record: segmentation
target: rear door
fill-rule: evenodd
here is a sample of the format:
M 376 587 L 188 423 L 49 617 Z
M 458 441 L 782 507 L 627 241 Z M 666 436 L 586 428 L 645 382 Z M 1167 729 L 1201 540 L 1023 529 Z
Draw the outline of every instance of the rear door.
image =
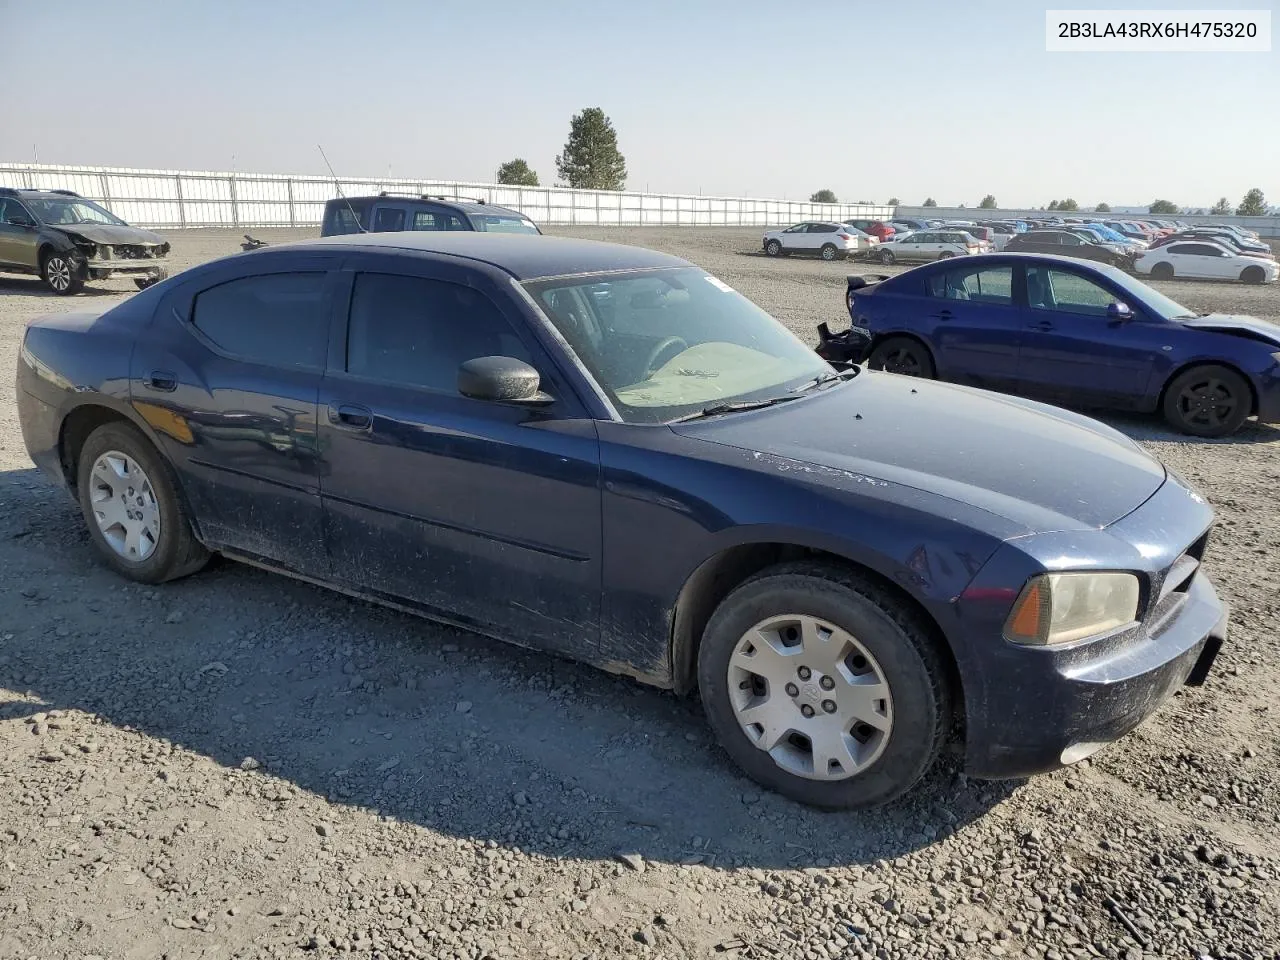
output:
M 154 430 L 163 450 L 178 472 L 205 542 L 216 549 L 226 549 L 316 577 L 328 577 L 319 495 L 319 456 L 316 427 L 318 389 L 327 349 L 338 254 L 270 253 L 228 260 L 222 270 L 203 271 L 187 283 L 178 283 L 156 309 L 156 322 L 136 343 L 131 369 L 131 396 L 134 407 Z
M 1136 304 L 1129 304 L 1134 313 L 1129 320 L 1114 320 L 1107 316 L 1108 305 L 1125 301 L 1124 295 L 1101 280 L 1069 267 L 1026 266 L 1026 326 L 1018 352 L 1018 392 L 1057 402 L 1134 408 L 1145 394 L 1153 366 L 1156 333 Z
M 361 254 L 350 257 L 342 274 L 338 336 L 319 394 L 325 523 L 335 579 L 493 634 L 579 656 L 595 642 L 599 630 L 601 523 L 599 446 L 594 424 L 535 337 L 511 295 L 477 271 L 454 263 Z M 534 365 L 556 402 L 544 407 L 484 402 L 457 393 L 458 368 L 466 360 L 495 355 L 514 357 Z
M 1008 389 L 1015 381 L 1018 348 L 1023 329 L 1023 312 L 1016 296 L 1020 268 L 1010 264 L 985 264 L 975 257 L 952 269 L 932 272 L 925 280 L 929 317 L 934 322 L 932 339 L 939 376 L 943 379 L 998 389 Z

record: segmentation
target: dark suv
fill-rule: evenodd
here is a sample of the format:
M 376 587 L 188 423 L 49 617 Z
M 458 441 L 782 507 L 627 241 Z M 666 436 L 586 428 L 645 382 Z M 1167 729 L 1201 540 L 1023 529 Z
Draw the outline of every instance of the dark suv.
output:
M 55 294 L 68 295 L 79 292 L 88 279 L 100 280 L 116 274 L 131 276 L 141 290 L 167 277 L 169 245 L 160 235 L 131 226 L 96 203 L 67 190 L 22 190 L 0 187 L 0 272 L 38 274 Z
M 465 198 L 381 192 L 376 196 L 332 199 L 326 203 L 321 235 L 326 236 L 373 232 L 422 231 L 468 231 L 540 234 L 539 228 L 526 216 L 512 209 Z

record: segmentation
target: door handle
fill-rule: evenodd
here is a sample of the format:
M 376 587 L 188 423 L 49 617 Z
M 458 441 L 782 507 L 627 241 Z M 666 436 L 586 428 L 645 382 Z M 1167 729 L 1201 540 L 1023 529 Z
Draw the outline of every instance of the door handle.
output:
M 168 371 L 156 370 L 148 373 L 144 379 L 144 384 L 151 389 L 164 392 L 171 392 L 175 390 L 177 385 L 177 378 L 175 374 Z
M 368 430 L 372 427 L 373 417 L 372 412 L 368 407 L 358 404 L 340 404 L 336 406 L 330 406 L 328 410 L 330 422 L 337 426 L 355 430 Z
M 952 319 L 953 313 L 947 309 L 943 309 L 939 313 L 932 315 L 937 319 L 945 321 Z
M 1046 332 L 1054 329 L 1054 324 L 1050 321 L 1042 320 L 1029 324 L 1028 323 L 1028 328 Z

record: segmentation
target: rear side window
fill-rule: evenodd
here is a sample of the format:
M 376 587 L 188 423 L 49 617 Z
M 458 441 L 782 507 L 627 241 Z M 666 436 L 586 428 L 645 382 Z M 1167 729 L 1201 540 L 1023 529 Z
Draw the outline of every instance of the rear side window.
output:
M 382 207 L 375 210 L 373 232 L 395 232 L 404 230 L 405 218 L 405 210 L 401 208 L 394 208 Z
M 927 287 L 930 295 L 944 299 L 974 301 L 985 303 L 1011 305 L 1012 301 L 1013 266 L 995 266 L 994 267 L 957 269 L 933 274 L 927 278 Z
M 430 279 L 363 272 L 356 277 L 351 303 L 348 332 L 347 369 L 349 373 L 405 385 L 421 387 L 456 394 L 458 370 L 463 362 L 485 356 L 506 356 L 531 362 L 529 351 L 503 315 L 487 297 L 469 287 Z
M 293 366 L 324 367 L 329 327 L 324 307 L 325 273 L 317 271 L 260 275 L 230 281 L 197 294 L 194 300 L 191 323 L 213 344 L 227 353 L 249 361 L 282 367 Z
M 445 229 L 440 217 L 435 211 L 427 210 L 415 210 L 413 216 L 411 230 L 418 231 L 436 231 Z

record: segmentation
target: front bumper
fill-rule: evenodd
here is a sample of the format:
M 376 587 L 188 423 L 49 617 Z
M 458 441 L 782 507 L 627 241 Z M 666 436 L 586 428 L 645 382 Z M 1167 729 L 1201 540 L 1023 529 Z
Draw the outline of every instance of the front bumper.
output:
M 1269 423 L 1280 423 L 1280 363 L 1255 378 L 1253 385 L 1257 395 L 1257 417 L 1260 422 Z
M 95 258 L 85 260 L 84 271 L 93 279 L 103 279 L 114 274 L 153 277 L 159 279 L 167 277 L 169 264 L 168 258 L 106 259 Z
M 1001 587 L 1024 582 L 1026 555 L 1006 547 L 997 553 L 966 593 L 971 609 L 974 619 L 982 622 L 987 639 L 969 650 L 978 663 L 960 664 L 966 680 L 966 771 L 975 778 L 1021 777 L 1052 770 L 1079 761 L 1135 729 L 1183 685 L 1203 683 L 1227 635 L 1228 609 L 1198 564 L 1213 515 L 1201 498 L 1171 478 L 1138 510 L 1101 531 L 1044 535 L 1042 546 L 1027 548 L 1044 556 L 1092 558 L 1086 565 L 1101 569 L 1132 569 L 1147 574 L 1152 597 L 1142 623 L 1113 636 L 1059 647 L 1026 647 L 1003 640 L 999 631 L 1012 599 L 994 600 Z M 1186 580 L 1174 571 L 1195 558 L 1194 572 Z

